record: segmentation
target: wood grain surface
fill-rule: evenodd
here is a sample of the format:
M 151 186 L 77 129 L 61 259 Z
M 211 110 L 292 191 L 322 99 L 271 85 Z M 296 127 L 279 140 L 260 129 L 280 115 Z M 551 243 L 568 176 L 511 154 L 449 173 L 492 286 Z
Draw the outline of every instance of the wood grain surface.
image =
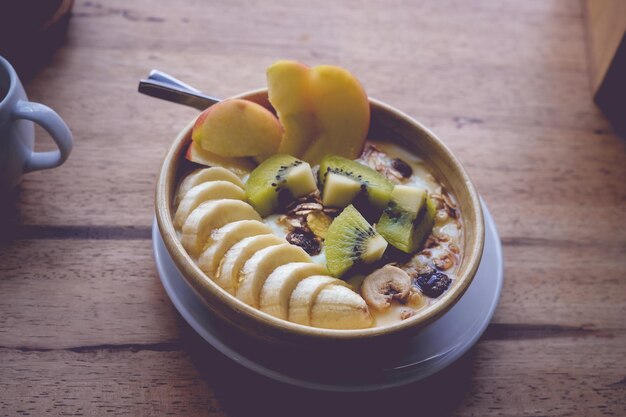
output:
M 395 411 L 414 415 L 495 416 L 626 416 L 626 146 L 591 101 L 581 2 L 571 0 L 477 1 L 448 0 L 368 2 L 346 1 L 207 2 L 199 1 L 110 1 L 77 1 L 65 45 L 55 53 L 52 62 L 25 86 L 30 98 L 55 108 L 71 127 L 75 140 L 74 152 L 62 168 L 29 174 L 15 195 L 3 199 L 0 236 L 0 415 L 126 415 L 130 416 L 321 415 L 392 415 Z M 169 142 L 198 112 L 137 94 L 137 82 L 153 68 L 161 69 L 213 95 L 223 97 L 265 85 L 264 69 L 278 58 L 298 59 L 310 64 L 331 63 L 345 66 L 363 81 L 369 94 L 414 116 L 436 132 L 464 162 L 497 222 L 505 252 L 505 282 L 501 300 L 492 324 L 474 349 L 449 369 L 424 382 L 377 394 L 329 394 L 306 391 L 274 383 L 240 368 L 202 341 L 177 314 L 160 284 L 152 258 L 150 236 L 156 173 Z M 38 129 L 39 149 L 49 149 L 44 133 Z

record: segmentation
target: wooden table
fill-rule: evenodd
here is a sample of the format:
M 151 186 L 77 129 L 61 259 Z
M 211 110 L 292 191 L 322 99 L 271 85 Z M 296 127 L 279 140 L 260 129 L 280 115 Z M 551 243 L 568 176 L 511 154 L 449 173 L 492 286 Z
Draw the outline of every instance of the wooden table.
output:
M 70 415 L 390 415 L 397 410 L 407 415 L 544 415 L 557 416 L 626 415 L 626 153 L 624 140 L 617 137 L 591 100 L 581 3 L 571 0 L 371 2 L 346 1 L 194 2 L 112 1 L 77 1 L 66 45 L 55 54 L 52 63 L 26 85 L 30 98 L 53 106 L 72 127 L 76 150 L 62 168 L 26 175 L 9 225 L 2 225 L 0 255 L 0 414 L 9 416 Z M 347 67 L 362 79 L 370 95 L 402 109 L 432 128 L 464 162 L 497 221 L 504 245 L 506 268 L 503 295 L 492 324 L 475 348 L 453 367 L 426 382 L 383 393 L 340 395 L 309 392 L 273 383 L 239 368 L 202 341 L 177 314 L 158 280 L 151 251 L 150 228 L 153 217 L 153 190 L 160 159 L 176 134 L 197 112 L 136 94 L 137 81 L 153 68 L 164 70 L 207 92 L 221 97 L 265 85 L 264 70 L 274 60 L 287 57 L 313 64 L 332 63 Z

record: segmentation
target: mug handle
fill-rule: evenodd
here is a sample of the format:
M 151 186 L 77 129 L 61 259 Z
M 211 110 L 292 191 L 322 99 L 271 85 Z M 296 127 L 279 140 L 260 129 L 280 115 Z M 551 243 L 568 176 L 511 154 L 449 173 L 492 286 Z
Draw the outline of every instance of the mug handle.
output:
M 37 152 L 33 151 L 25 162 L 24 173 L 38 170 L 54 168 L 64 163 L 71 151 L 73 146 L 73 142 L 71 133 L 68 127 L 59 115 L 49 107 L 42 104 L 20 100 L 17 104 L 12 114 L 12 119 L 24 119 L 32 121 L 43 127 L 50 135 L 58 147 L 57 151 Z

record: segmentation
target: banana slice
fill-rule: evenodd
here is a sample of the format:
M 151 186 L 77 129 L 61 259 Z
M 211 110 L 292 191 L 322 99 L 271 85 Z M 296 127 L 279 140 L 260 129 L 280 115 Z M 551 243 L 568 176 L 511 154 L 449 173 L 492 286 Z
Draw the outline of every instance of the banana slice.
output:
M 228 292 L 234 295 L 238 285 L 239 274 L 243 266 L 248 259 L 253 256 L 255 252 L 267 247 L 287 243 L 285 239 L 280 238 L 273 234 L 264 234 L 245 238 L 230 248 L 225 254 L 218 267 L 215 277 L 215 282 Z
M 204 272 L 213 277 L 221 259 L 226 252 L 235 244 L 244 238 L 258 235 L 272 233 L 272 229 L 265 224 L 257 220 L 241 220 L 226 224 L 226 225 L 212 232 L 209 239 L 210 243 L 198 258 L 198 265 Z
M 299 282 L 305 278 L 314 275 L 320 275 L 329 274 L 324 266 L 316 263 L 302 262 L 293 262 L 277 267 L 269 276 L 261 288 L 259 299 L 260 309 L 265 312 L 273 316 L 286 320 L 288 319 L 290 297 Z
M 316 327 L 335 329 L 357 329 L 368 328 L 372 326 L 372 319 L 366 302 L 359 294 L 344 286 L 330 284 L 324 287 L 319 293 L 311 309 L 311 318 L 310 325 Z
M 290 298 L 288 319 L 293 322 L 305 325 L 310 325 L 311 311 L 313 304 L 321 290 L 328 285 L 333 284 L 346 286 L 345 282 L 339 279 L 328 276 L 319 275 L 315 275 L 306 278 L 299 282 L 292 293 Z
M 240 220 L 261 220 L 259 214 L 248 204 L 240 200 L 226 199 L 214 200 L 205 202 L 193 210 L 183 225 L 181 242 L 190 255 L 197 257 L 209 242 L 210 235 L 213 230 L 221 227 L 228 223 Z
M 234 184 L 243 189 L 246 187 L 238 176 L 231 171 L 222 167 L 210 167 L 212 168 L 199 169 L 192 172 L 183 180 L 179 186 L 175 201 L 175 204 L 178 205 L 188 191 L 193 187 L 202 183 L 213 181 L 226 181 Z
M 259 307 L 259 296 L 261 289 L 267 278 L 277 267 L 292 262 L 312 262 L 310 256 L 300 247 L 289 243 L 285 243 L 280 245 L 268 247 L 260 250 L 254 254 L 251 258 L 246 261 L 239 275 L 239 283 L 236 292 L 236 297 L 247 304 L 257 308 Z
M 228 181 L 210 181 L 192 187 L 183 197 L 176 211 L 174 218 L 174 223 L 175 227 L 180 227 L 184 224 L 190 213 L 202 203 L 210 200 L 229 199 L 245 201 L 246 197 L 245 191 L 241 188 Z

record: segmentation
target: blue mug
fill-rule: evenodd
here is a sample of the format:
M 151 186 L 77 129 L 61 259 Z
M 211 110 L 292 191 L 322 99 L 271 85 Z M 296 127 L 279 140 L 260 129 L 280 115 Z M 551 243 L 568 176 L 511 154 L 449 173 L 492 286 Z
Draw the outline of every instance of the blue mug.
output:
M 65 123 L 57 113 L 45 105 L 28 101 L 25 91 L 15 71 L 8 61 L 0 56 L 0 188 L 12 188 L 18 185 L 23 174 L 34 171 L 53 168 L 63 164 L 71 152 L 73 144 L 71 132 Z M 46 130 L 57 145 L 58 150 L 45 152 L 34 152 L 35 132 L 33 122 L 38 124 Z

